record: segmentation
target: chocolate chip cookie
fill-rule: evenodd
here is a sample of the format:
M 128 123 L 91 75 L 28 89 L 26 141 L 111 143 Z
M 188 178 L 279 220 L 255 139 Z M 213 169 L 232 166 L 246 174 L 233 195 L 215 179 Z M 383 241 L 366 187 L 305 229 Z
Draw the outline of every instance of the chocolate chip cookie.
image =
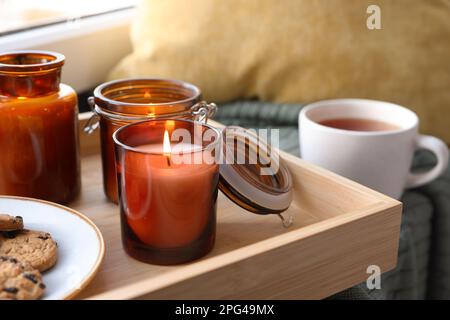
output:
M 0 234 L 0 255 L 13 257 L 20 261 L 31 264 L 30 265 L 41 272 L 49 269 L 54 266 L 57 260 L 57 243 L 54 241 L 49 233 L 24 229 L 21 231 Z
M 0 232 L 5 231 L 9 232 L 10 231 L 22 230 L 24 226 L 22 217 L 18 216 L 13 216 L 6 214 L 0 214 Z
M 44 292 L 45 286 L 42 281 L 42 276 L 40 272 L 32 268 L 30 264 L 23 262 L 21 262 L 15 258 L 6 256 L 0 256 L 0 300 L 31 300 L 40 298 Z

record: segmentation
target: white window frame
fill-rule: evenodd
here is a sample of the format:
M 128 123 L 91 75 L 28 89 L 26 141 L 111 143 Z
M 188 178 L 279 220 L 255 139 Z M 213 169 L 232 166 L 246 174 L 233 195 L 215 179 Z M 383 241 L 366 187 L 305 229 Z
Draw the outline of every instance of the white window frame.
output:
M 129 31 L 131 22 L 134 16 L 135 9 L 132 8 L 80 19 L 74 21 L 52 25 L 10 34 L 0 37 L 0 52 L 19 50 L 47 50 L 59 52 L 67 56 L 64 68 L 62 81 L 71 86 L 78 92 L 86 91 L 105 81 L 109 72 L 121 59 L 132 51 Z

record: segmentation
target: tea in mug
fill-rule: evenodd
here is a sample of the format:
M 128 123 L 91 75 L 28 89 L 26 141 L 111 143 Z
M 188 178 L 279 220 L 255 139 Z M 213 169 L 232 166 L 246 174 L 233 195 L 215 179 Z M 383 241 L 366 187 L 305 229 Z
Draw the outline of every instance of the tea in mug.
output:
M 364 132 L 373 131 L 391 131 L 400 129 L 400 127 L 387 122 L 377 120 L 358 118 L 336 118 L 334 119 L 330 119 L 324 120 L 319 122 L 319 124 L 329 127 L 339 129 L 354 131 L 366 131 Z

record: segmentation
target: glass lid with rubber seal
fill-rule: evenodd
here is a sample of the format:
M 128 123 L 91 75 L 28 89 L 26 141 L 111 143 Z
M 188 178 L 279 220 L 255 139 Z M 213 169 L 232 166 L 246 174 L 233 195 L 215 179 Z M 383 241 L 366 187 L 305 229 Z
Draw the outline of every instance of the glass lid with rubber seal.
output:
M 253 213 L 264 215 L 269 214 L 274 214 L 280 217 L 285 227 L 291 226 L 294 216 L 285 213 L 292 201 L 292 177 L 288 169 L 279 155 L 276 148 L 267 143 L 267 134 L 272 132 L 268 130 L 261 130 L 258 135 L 255 130 L 234 126 L 229 126 L 222 130 L 222 158 L 220 170 L 219 188 L 227 197 L 241 207 Z

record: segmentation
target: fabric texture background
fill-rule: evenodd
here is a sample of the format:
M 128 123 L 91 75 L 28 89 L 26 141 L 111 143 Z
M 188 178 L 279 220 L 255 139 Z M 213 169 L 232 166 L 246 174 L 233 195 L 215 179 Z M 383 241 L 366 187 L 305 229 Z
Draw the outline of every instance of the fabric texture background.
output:
M 444 175 L 431 183 L 421 188 L 406 191 L 401 200 L 404 205 L 399 246 L 398 263 L 396 269 L 382 275 L 382 290 L 368 290 L 364 283 L 344 291 L 329 298 L 332 299 L 450 299 L 450 167 Z M 215 119 L 227 125 L 238 125 L 250 128 L 280 128 L 280 148 L 295 155 L 299 155 L 298 136 L 298 114 L 303 106 L 298 104 L 276 104 L 247 101 L 221 105 Z M 418 152 L 414 159 L 413 170 L 424 170 L 434 165 L 435 161 L 434 157 L 426 152 Z
M 171 77 L 191 82 L 199 86 L 208 100 L 220 102 L 249 98 L 275 102 L 309 102 L 323 99 L 345 97 L 378 99 L 395 102 L 413 109 L 421 118 L 422 132 L 436 135 L 450 143 L 450 0 L 375 0 L 232 0 L 222 1 L 200 0 L 144 0 L 138 10 L 138 14 L 132 29 L 133 53 L 124 59 L 111 73 L 110 78 L 139 77 Z M 381 30 L 368 30 L 366 22 L 369 16 L 366 9 L 374 3 L 381 8 Z

